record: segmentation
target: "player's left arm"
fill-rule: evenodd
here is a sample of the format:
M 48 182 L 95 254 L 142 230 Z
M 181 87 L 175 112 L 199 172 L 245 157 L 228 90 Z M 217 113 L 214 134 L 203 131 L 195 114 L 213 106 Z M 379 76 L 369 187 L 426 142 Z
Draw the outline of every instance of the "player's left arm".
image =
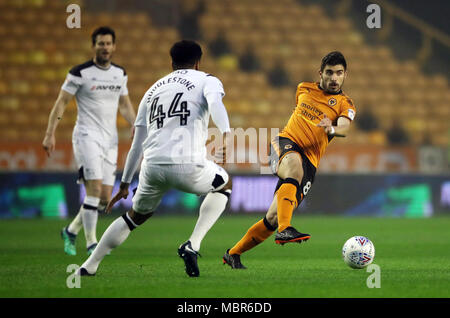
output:
M 343 116 L 339 117 L 337 121 L 337 125 L 333 126 L 330 118 L 328 118 L 325 114 L 322 120 L 318 125 L 319 127 L 323 127 L 324 130 L 327 135 L 332 136 L 342 137 L 346 137 L 350 129 L 351 121 L 349 118 Z
M 318 126 L 323 128 L 325 132 L 328 136 L 346 137 L 349 132 L 351 123 L 354 119 L 356 114 L 356 110 L 350 98 L 348 98 L 342 103 L 340 103 L 340 111 L 338 111 L 338 117 L 336 121 L 333 122 L 337 125 L 333 125 L 332 121 L 325 114 Z
M 350 130 L 350 126 L 352 122 L 352 121 L 346 117 L 342 116 L 338 118 L 336 126 L 331 126 L 329 133 L 327 132 L 329 135 L 333 135 L 341 137 L 346 137 Z
M 131 138 L 133 138 L 134 132 L 134 124 L 136 117 L 136 113 L 130 100 L 129 95 L 121 95 L 119 99 L 119 111 L 120 113 L 130 125 L 132 128 L 132 134 Z
M 334 130 L 334 134 L 337 135 L 339 135 L 343 137 L 347 136 L 350 130 L 351 121 L 349 118 L 341 116 L 341 117 L 338 118 L 336 126 L 332 126 Z M 332 132 L 331 130 L 330 133 Z

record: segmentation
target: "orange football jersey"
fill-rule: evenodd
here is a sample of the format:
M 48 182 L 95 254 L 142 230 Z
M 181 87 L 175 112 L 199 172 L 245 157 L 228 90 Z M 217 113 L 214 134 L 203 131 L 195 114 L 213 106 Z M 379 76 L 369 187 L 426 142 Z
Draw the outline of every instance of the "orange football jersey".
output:
M 303 82 L 298 85 L 296 93 L 296 107 L 287 124 L 279 135 L 290 139 L 300 146 L 312 164 L 317 168 L 321 157 L 332 138 L 327 135 L 322 127 L 316 127 L 326 115 L 332 122 L 335 127 L 337 124 L 337 119 L 342 116 L 346 117 L 353 121 L 356 114 L 356 110 L 351 99 L 343 93 L 333 94 L 329 94 L 319 88 L 319 83 Z

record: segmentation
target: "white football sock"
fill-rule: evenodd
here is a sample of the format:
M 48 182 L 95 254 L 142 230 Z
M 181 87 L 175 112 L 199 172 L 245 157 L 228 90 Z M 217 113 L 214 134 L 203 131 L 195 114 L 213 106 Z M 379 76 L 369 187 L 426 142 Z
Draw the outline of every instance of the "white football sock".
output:
M 131 232 L 130 225 L 136 227 L 127 214 L 116 219 L 106 230 L 101 238 L 99 243 L 90 256 L 81 266 L 87 270 L 91 274 L 95 274 L 100 263 L 105 256 L 114 248 L 122 244 L 126 239 Z M 124 217 L 127 217 L 129 224 L 125 221 Z
M 97 208 L 101 199 L 93 197 L 86 196 L 82 207 L 80 211 L 84 229 L 86 241 L 86 248 L 93 244 L 97 242 L 96 232 L 96 228 L 98 216 Z
M 68 232 L 69 232 L 75 235 L 79 235 L 78 234 L 81 229 L 83 225 L 82 221 L 81 212 L 82 207 L 80 207 L 80 209 L 76 216 L 67 228 Z
M 223 193 L 219 192 L 211 192 L 207 194 L 200 207 L 199 217 L 196 224 L 192 234 L 189 240 L 190 240 L 192 248 L 196 251 L 200 251 L 200 246 L 203 239 L 207 233 L 217 220 L 224 211 L 228 201 L 228 196 Z M 231 194 L 231 190 L 226 190 L 225 193 Z

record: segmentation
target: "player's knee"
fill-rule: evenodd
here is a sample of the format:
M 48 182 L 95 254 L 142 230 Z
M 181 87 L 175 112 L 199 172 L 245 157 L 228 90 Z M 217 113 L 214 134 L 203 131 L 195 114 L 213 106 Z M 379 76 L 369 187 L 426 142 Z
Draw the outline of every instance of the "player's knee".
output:
M 289 173 L 287 177 L 288 178 L 294 179 L 298 181 L 298 183 L 301 183 L 303 177 L 303 173 L 302 169 L 298 169 L 300 170 L 294 170 Z
M 103 186 L 101 187 L 101 191 L 100 198 L 101 202 L 106 202 L 106 204 L 111 200 L 112 188 L 113 187 L 109 187 Z
M 153 215 L 153 212 L 148 212 L 150 213 L 143 214 L 136 212 L 132 209 L 128 212 L 128 215 L 131 219 L 136 225 L 140 225 L 142 224 L 149 218 Z
M 101 193 L 99 197 L 100 197 L 100 204 L 105 204 L 106 206 L 111 199 L 111 193 L 103 190 L 103 188 L 101 192 Z
M 296 162 L 294 162 L 290 165 L 285 167 L 286 168 L 282 171 L 283 172 L 278 174 L 281 179 L 295 179 L 300 184 L 303 178 L 303 167 Z
M 231 178 L 230 176 L 227 182 L 223 187 L 218 190 L 213 191 L 213 193 L 220 193 L 224 195 L 229 199 L 231 195 L 232 191 L 232 183 Z
M 228 181 L 223 188 L 223 190 L 230 190 L 231 192 L 232 188 L 232 180 L 231 176 L 229 176 Z
M 283 179 L 285 179 L 289 178 L 297 180 L 300 183 L 303 177 L 303 169 L 301 163 L 302 162 L 293 161 L 291 165 L 290 165 L 286 168 L 285 173 Z
M 101 196 L 101 189 L 96 187 L 92 187 L 89 192 L 91 193 L 88 195 L 100 198 Z
M 278 223 L 277 214 L 275 213 L 276 214 L 271 213 L 267 213 L 265 217 L 265 219 L 269 224 L 272 228 L 276 228 L 278 227 Z
M 291 154 L 293 155 L 286 156 L 283 160 L 278 171 L 278 176 L 283 179 L 290 178 L 295 179 L 300 183 L 303 177 L 303 170 L 301 158 L 298 154 Z
M 86 181 L 88 182 L 85 182 L 86 194 L 89 196 L 100 198 L 102 193 L 102 187 L 101 182 L 90 181 Z

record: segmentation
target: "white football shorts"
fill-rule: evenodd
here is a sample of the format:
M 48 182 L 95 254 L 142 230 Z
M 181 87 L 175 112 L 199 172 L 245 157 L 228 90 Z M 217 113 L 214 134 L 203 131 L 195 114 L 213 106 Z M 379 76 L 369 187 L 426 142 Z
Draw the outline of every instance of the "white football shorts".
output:
M 169 190 L 173 188 L 185 192 L 199 195 L 203 195 L 213 191 L 219 191 L 228 183 L 229 177 L 228 173 L 221 167 L 211 161 L 207 161 L 203 164 L 147 164 L 143 159 L 139 176 L 139 183 L 135 194 L 132 199 L 133 203 L 133 210 L 141 214 L 147 214 L 154 211 L 159 205 L 164 194 Z
M 118 150 L 117 146 L 106 147 L 99 141 L 88 137 L 87 134 L 78 134 L 73 136 L 72 140 L 74 155 L 79 171 L 79 178 L 78 182 L 81 183 L 85 180 L 103 180 L 102 184 L 113 186 L 115 181 L 116 175 Z

